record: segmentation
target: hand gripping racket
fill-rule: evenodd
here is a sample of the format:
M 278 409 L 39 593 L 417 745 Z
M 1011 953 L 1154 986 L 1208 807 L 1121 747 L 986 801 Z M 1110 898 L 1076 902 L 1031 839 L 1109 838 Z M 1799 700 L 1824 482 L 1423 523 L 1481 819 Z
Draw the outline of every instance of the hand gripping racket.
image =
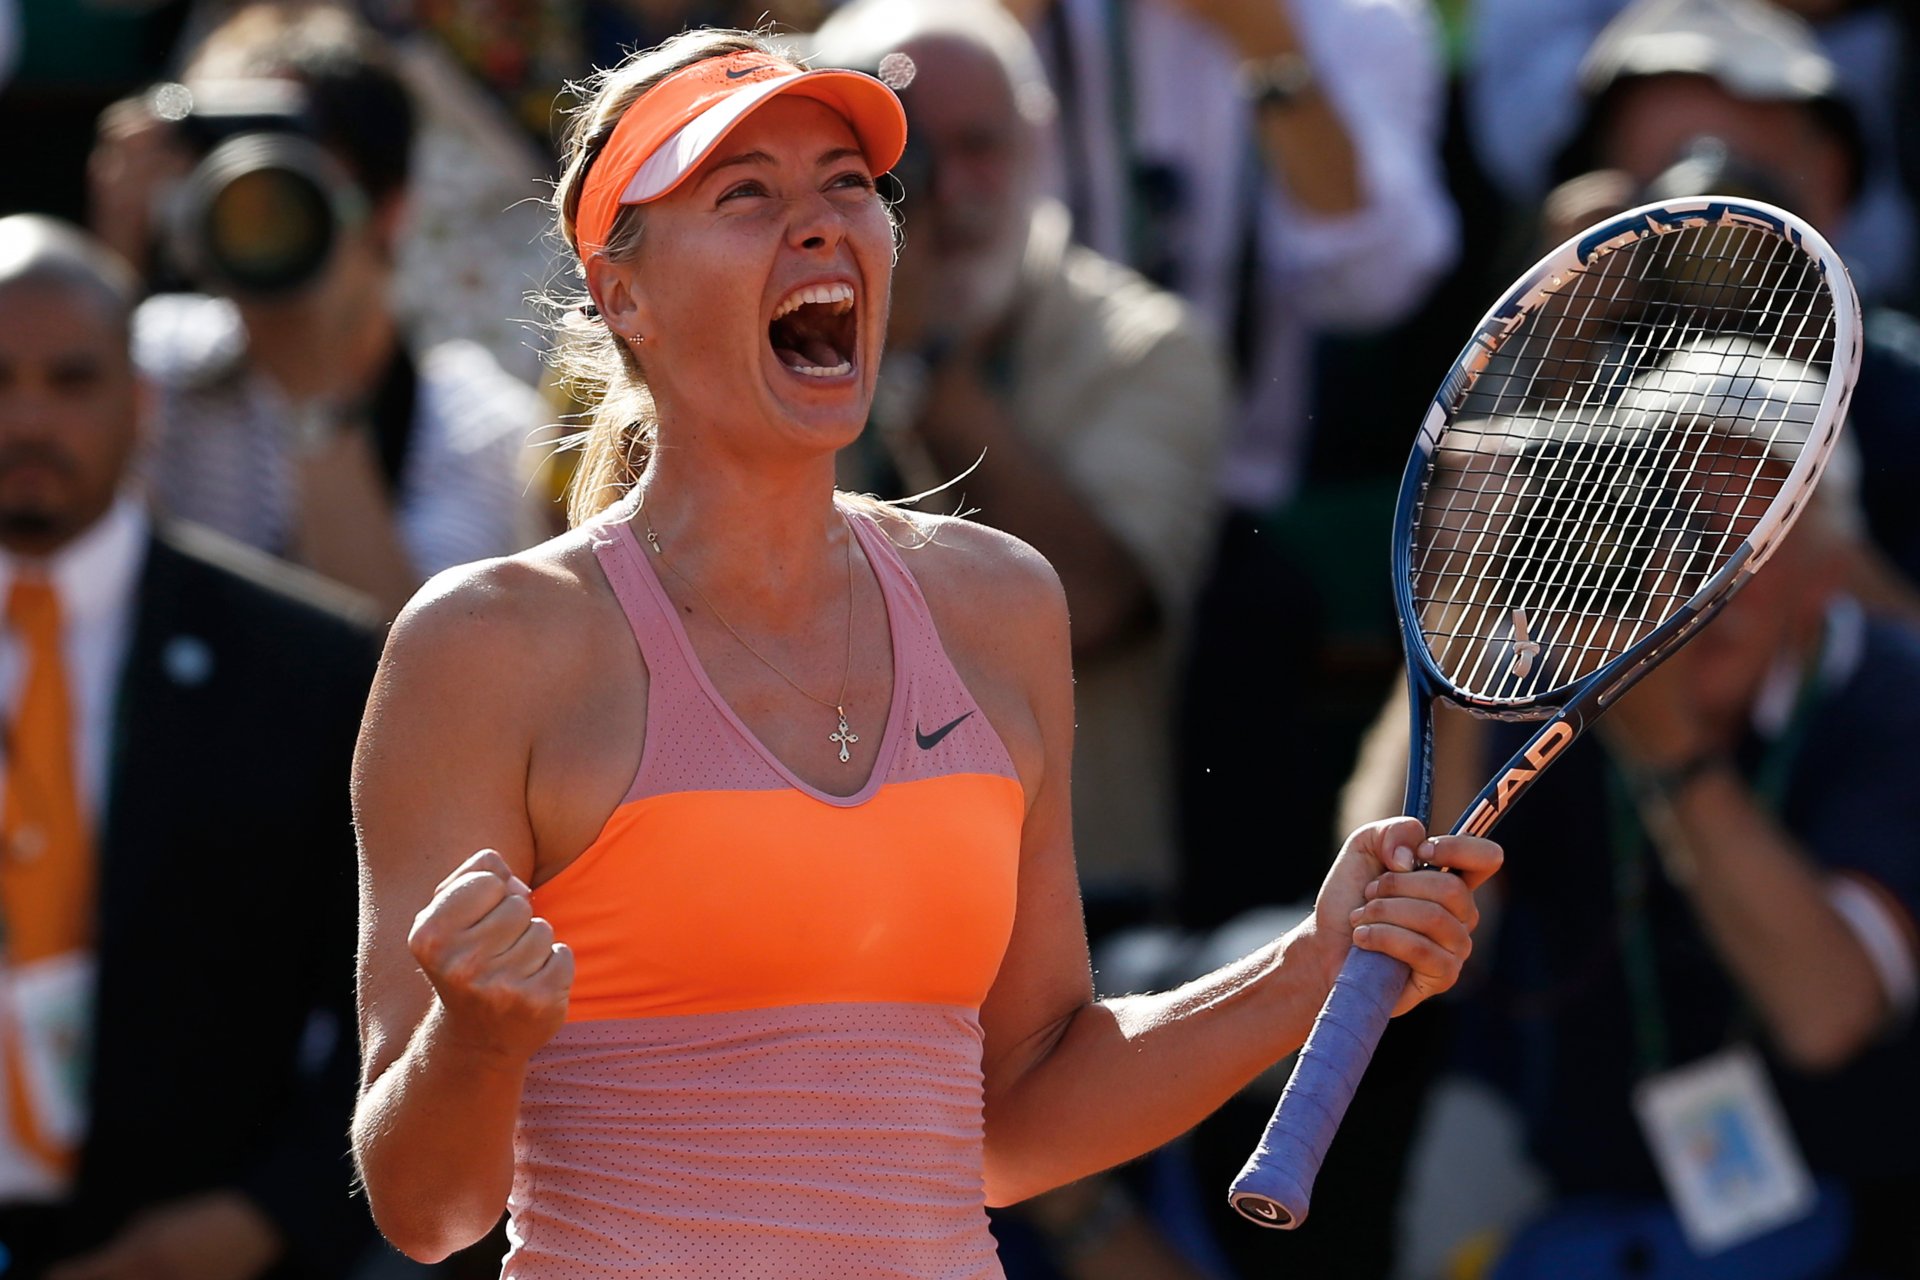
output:
M 1804 507 L 1835 442 L 1860 362 L 1860 312 L 1842 263 L 1815 230 L 1782 209 L 1729 197 L 1697 197 L 1639 207 L 1577 235 L 1536 265 L 1490 310 L 1441 385 L 1417 438 L 1398 497 L 1391 561 L 1413 708 L 1405 812 L 1429 820 L 1433 702 L 1438 697 L 1482 718 L 1545 722 L 1470 803 L 1451 831 L 1485 836 L 1552 761 L 1620 694 L 1697 632 L 1766 560 Z M 1306 1217 L 1313 1180 L 1409 973 L 1398 960 L 1352 949 L 1258 1147 L 1229 1190 L 1231 1203 L 1254 1223 L 1291 1229 Z

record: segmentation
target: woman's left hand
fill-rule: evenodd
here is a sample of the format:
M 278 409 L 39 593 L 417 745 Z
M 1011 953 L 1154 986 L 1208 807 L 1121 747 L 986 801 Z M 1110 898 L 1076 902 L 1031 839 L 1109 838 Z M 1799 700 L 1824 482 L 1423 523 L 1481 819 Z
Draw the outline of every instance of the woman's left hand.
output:
M 1315 932 L 1326 940 L 1334 967 L 1344 962 L 1348 943 L 1398 958 L 1413 971 L 1393 1012 L 1397 1015 L 1454 985 L 1472 948 L 1471 933 L 1481 918 L 1472 893 L 1499 869 L 1504 857 L 1500 846 L 1484 838 L 1450 835 L 1429 837 L 1417 819 L 1400 817 L 1363 826 L 1349 837 L 1317 896 Z

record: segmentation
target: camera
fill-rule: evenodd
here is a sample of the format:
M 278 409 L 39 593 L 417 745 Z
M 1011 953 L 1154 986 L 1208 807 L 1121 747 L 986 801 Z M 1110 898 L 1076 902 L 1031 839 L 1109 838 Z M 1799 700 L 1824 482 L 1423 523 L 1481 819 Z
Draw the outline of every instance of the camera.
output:
M 368 199 L 339 162 L 317 142 L 304 88 L 291 80 L 265 79 L 156 86 L 149 94 L 149 108 L 199 160 L 187 178 L 165 194 L 159 221 L 163 258 L 170 269 L 199 286 L 218 292 L 258 297 L 283 296 L 301 291 L 322 273 L 342 232 L 367 217 Z

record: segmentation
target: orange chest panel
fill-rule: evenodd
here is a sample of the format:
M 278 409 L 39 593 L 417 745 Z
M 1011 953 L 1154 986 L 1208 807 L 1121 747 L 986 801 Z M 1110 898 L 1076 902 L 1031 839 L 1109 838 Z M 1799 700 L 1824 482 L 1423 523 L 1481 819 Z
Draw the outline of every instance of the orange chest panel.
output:
M 672 1015 L 845 1001 L 899 1001 L 979 1007 L 997 972 L 1013 923 L 1024 795 L 1016 780 L 996 775 L 958 774 L 888 784 L 859 806 L 835 806 L 792 789 L 677 792 L 634 800 L 617 810 L 590 849 L 533 895 L 535 908 L 575 952 L 576 972 L 568 1021 Z

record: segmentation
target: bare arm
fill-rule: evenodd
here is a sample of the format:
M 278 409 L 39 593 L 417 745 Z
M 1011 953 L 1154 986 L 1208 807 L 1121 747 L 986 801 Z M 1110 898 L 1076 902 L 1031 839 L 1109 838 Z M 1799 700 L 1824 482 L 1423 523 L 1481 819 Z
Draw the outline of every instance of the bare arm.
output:
M 144 95 L 118 100 L 101 112 L 87 169 L 89 228 L 123 257 L 145 278 L 155 265 L 149 261 L 155 238 L 150 219 L 160 194 L 189 174 L 196 159 L 176 138 L 174 130 L 156 118 Z
M 1685 891 L 1718 957 L 1758 1011 L 1783 1054 L 1803 1068 L 1817 1070 L 1843 1066 L 1881 1029 L 1889 1013 L 1888 999 L 1862 943 L 1829 900 L 1828 874 L 1762 804 L 1749 784 L 1729 764 L 1710 766 L 1666 795 L 1643 795 L 1641 814 L 1671 879 Z M 1630 775 L 1650 776 L 1729 747 L 1738 729 L 1698 709 L 1691 691 L 1705 651 L 1695 646 L 1673 656 L 1619 702 L 1600 724 L 1603 739 Z
M 1728 761 L 1760 695 L 1762 673 L 1788 656 L 1803 667 L 1820 662 L 1828 583 L 1845 572 L 1844 541 L 1821 510 L 1797 526 L 1769 567 L 1771 573 L 1730 604 L 1705 637 L 1670 657 L 1619 701 L 1599 726 L 1603 740 L 1637 786 L 1641 815 L 1671 880 L 1686 893 L 1718 957 L 1753 1005 L 1784 1055 L 1807 1070 L 1841 1067 L 1879 1033 L 1890 1012 L 1891 1000 L 1862 941 L 1831 899 L 1832 876 L 1796 834 L 1787 830 Z
M 1322 216 L 1337 216 L 1357 211 L 1365 202 L 1353 141 L 1344 122 L 1325 94 L 1311 86 L 1293 102 L 1260 108 L 1258 124 L 1262 154 L 1269 168 L 1301 208 Z M 1255 63 L 1306 56 L 1286 0 L 1174 0 L 1180 7 L 1217 29 L 1243 60 Z
M 1067 774 L 1072 732 L 1065 617 L 1056 586 L 1051 603 L 1038 588 L 1006 614 L 1027 620 L 1022 656 L 1035 676 L 1033 703 L 1048 764 L 1033 798 L 1025 829 L 1016 923 L 1006 959 L 981 1014 L 986 1031 L 987 1186 L 990 1203 L 1009 1203 L 1139 1155 L 1184 1131 L 1303 1040 L 1350 942 L 1396 955 L 1414 969 L 1401 1009 L 1451 985 L 1470 946 L 1468 934 L 1476 920 L 1471 890 L 1498 866 L 1498 847 L 1481 840 L 1449 839 L 1429 847 L 1411 820 L 1373 824 L 1349 841 L 1323 886 L 1313 919 L 1259 952 L 1173 992 L 1094 1002 L 1072 859 Z M 1387 864 L 1410 869 L 1415 859 L 1457 866 L 1464 877 L 1430 871 L 1381 874 Z
M 358 965 L 364 1076 L 351 1137 L 376 1220 L 391 1242 L 418 1260 L 436 1261 L 491 1230 L 504 1208 L 512 1177 L 512 1133 L 527 1061 L 564 1020 L 572 956 L 532 914 L 533 843 L 525 795 L 530 723 L 500 671 L 524 668 L 524 631 L 494 593 L 470 582 L 402 614 L 376 681 L 355 764 L 355 806 L 361 841 L 361 939 Z
M 1754 1002 L 1776 1044 L 1792 1062 L 1808 1070 L 1828 1070 L 1843 1066 L 1880 1032 L 1888 1015 L 1886 995 L 1861 942 L 1829 901 L 1827 877 L 1792 836 L 1757 801 L 1748 784 L 1729 768 L 1714 769 L 1683 789 L 1649 824 L 1671 874 L 1684 887 L 1711 942 L 1736 981 Z

